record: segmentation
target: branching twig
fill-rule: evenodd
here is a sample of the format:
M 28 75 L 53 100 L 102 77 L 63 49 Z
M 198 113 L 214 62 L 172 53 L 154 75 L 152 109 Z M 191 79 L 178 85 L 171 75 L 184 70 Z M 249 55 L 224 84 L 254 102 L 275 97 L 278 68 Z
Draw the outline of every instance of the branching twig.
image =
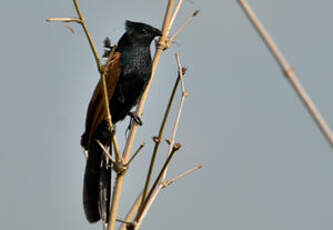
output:
M 83 28 L 89 43 L 95 58 L 99 72 L 102 73 L 102 66 L 98 53 L 91 36 L 87 26 L 85 22 L 85 20 L 82 14 L 79 6 L 77 0 L 73 0 L 74 5 L 77 12 L 78 16 L 81 21 L 81 24 Z
M 116 162 L 109 152 L 99 140 L 97 140 L 98 145 L 101 147 L 105 155 L 110 159 L 113 164 L 117 163 Z
M 101 77 L 103 88 L 104 101 L 106 112 L 107 120 L 109 128 L 112 131 L 110 132 L 114 132 L 114 127 L 112 122 L 112 118 L 109 105 L 109 99 L 107 90 L 106 75 L 108 72 L 109 68 L 111 64 L 110 62 L 111 62 L 115 52 L 117 45 L 114 45 L 111 51 L 107 62 L 103 70 L 102 71 Z M 112 135 L 112 140 L 116 155 L 116 158 L 117 162 L 122 162 L 122 159 L 118 145 L 115 135 Z
M 82 27 L 88 40 L 90 46 L 95 58 L 99 72 L 100 72 L 101 76 L 105 106 L 107 117 L 108 124 L 111 131 L 113 131 L 113 127 L 109 105 L 106 83 L 105 78 L 105 72 L 103 69 L 99 55 L 93 41 L 80 8 L 78 3 L 77 0 L 73 0 L 73 3 L 78 16 L 78 18 L 49 18 L 45 20 L 49 22 L 54 21 L 71 22 L 75 22 L 79 23 Z M 117 141 L 115 136 L 113 135 L 112 139 L 114 148 L 116 153 L 116 157 L 118 162 L 122 162 L 122 160 L 119 149 Z M 108 61 L 110 61 L 115 51 L 115 45 L 113 49 L 114 50 L 112 50 Z M 105 66 L 108 68 L 109 64 Z
M 145 145 L 145 143 L 142 143 L 133 155 L 128 162 L 128 165 L 131 164 L 131 163 L 142 149 Z
M 139 229 L 141 225 L 143 220 L 151 206 L 153 202 L 162 188 L 164 183 L 169 163 L 169 162 L 174 154 L 181 146 L 179 143 L 175 143 L 175 140 L 178 127 L 180 118 L 182 111 L 185 98 L 188 96 L 188 92 L 185 90 L 183 82 L 183 69 L 180 62 L 179 54 L 177 52 L 176 56 L 180 81 L 182 82 L 182 95 L 180 105 L 176 119 L 174 125 L 172 136 L 170 143 L 167 160 L 151 188 L 147 196 L 144 200 L 141 206 L 135 219 L 135 230 Z
M 158 136 L 153 138 L 155 145 L 154 147 L 150 165 L 147 176 L 146 180 L 143 194 L 142 199 L 142 204 L 147 194 L 150 184 L 152 172 L 154 167 L 157 154 L 161 141 L 166 123 L 166 122 L 168 118 L 171 107 L 174 100 L 175 94 L 179 84 L 180 80 L 180 74 L 179 72 L 171 94 L 162 122 L 160 128 Z M 186 73 L 186 70 L 185 67 L 182 71 L 182 75 Z
M 179 0 L 174 10 L 171 18 L 170 21 L 168 28 L 168 31 L 170 31 L 177 15 L 183 2 L 183 0 Z
M 329 127 L 326 122 L 305 90 L 299 81 L 293 67 L 290 66 L 279 49 L 278 48 L 255 14 L 249 5 L 245 0 L 237 0 L 253 25 L 277 61 L 279 65 L 283 72 L 290 82 L 294 88 L 298 95 L 302 100 L 309 112 L 333 148 L 333 135 Z
M 156 190 L 155 190 L 151 196 L 152 197 L 148 200 L 144 210 L 143 211 L 142 215 L 141 220 L 134 222 L 135 230 L 137 230 L 140 228 L 144 218 L 147 214 L 151 206 L 156 199 L 161 190 L 167 187 L 177 180 L 189 174 L 202 167 L 201 165 L 200 165 L 196 167 L 192 169 L 191 169 L 184 173 L 174 178 L 169 181 L 164 182 L 160 183 Z M 125 227 L 120 230 L 124 230 L 126 229 Z
M 180 81 L 180 77 L 179 72 L 171 94 L 170 97 L 161 125 L 159 132 L 159 134 L 157 137 L 153 137 L 153 139 L 155 143 L 152 156 L 150 165 L 145 184 L 144 192 L 139 195 L 135 202 L 132 206 L 129 212 L 126 217 L 126 221 L 131 221 L 143 203 L 144 199 L 143 198 L 143 194 L 147 195 L 150 183 L 152 171 L 154 167 L 156 157 L 161 141 L 166 123 L 175 95 L 177 89 Z M 187 69 L 183 67 L 182 72 L 183 76 L 186 73 Z M 122 225 L 120 229 L 121 230 L 126 230 L 126 225 Z
M 141 192 L 137 198 L 134 203 L 131 207 L 130 211 L 127 213 L 125 221 L 130 222 L 132 221 L 140 207 L 142 199 L 142 197 L 143 193 Z M 121 230 L 127 230 L 127 226 L 128 225 L 124 224 L 118 229 Z
M 197 170 L 202 168 L 203 167 L 201 163 L 200 165 L 197 166 L 192 168 L 193 169 L 190 169 L 183 173 L 169 180 L 164 182 L 163 184 L 162 182 L 162 188 L 165 188 L 178 180 L 188 175 Z
M 171 152 L 165 162 L 158 176 L 155 180 L 154 185 L 153 183 L 152 188 L 148 194 L 143 206 L 143 209 L 139 210 L 135 222 L 137 223 L 142 222 L 143 218 L 143 214 L 145 211 L 147 203 L 150 199 L 153 194 L 155 189 L 159 184 L 169 165 L 171 161 L 171 160 L 176 152 L 177 151 L 181 148 L 181 144 L 180 143 L 176 143 L 173 147 Z M 138 229 L 137 227 L 136 229 Z
M 167 42 L 169 47 L 170 46 L 172 42 L 180 32 L 184 30 L 184 29 L 194 18 L 195 17 L 199 14 L 199 12 L 201 11 L 197 10 L 192 14 L 192 16 L 188 18 L 184 24 L 180 27 L 178 29 L 168 40 Z
M 180 62 L 179 54 L 177 52 L 176 54 L 176 58 L 178 67 L 178 71 L 181 83 L 182 89 L 182 95 L 180 104 L 176 119 L 174 125 L 173 131 L 172 133 L 172 137 L 169 144 L 169 149 L 168 154 L 170 154 L 174 146 L 176 135 L 177 132 L 180 119 L 180 118 L 185 100 L 185 99 L 189 94 L 185 89 L 183 81 L 183 69 Z M 167 170 L 166 169 L 165 173 L 162 178 L 163 178 L 163 182 L 165 178 Z

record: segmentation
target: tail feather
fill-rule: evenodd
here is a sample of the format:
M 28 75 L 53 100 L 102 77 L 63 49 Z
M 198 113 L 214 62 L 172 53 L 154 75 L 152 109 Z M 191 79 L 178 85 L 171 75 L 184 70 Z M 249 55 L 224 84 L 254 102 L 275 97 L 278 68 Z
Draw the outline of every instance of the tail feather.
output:
M 86 217 L 89 222 L 92 223 L 96 222 L 102 219 L 104 223 L 108 223 L 108 216 L 110 203 L 111 187 L 111 165 L 109 160 L 104 157 L 103 151 L 96 141 L 93 141 L 89 146 L 88 151 L 88 155 L 84 177 L 83 198 L 84 212 L 85 210 Z
M 100 214 L 101 218 L 104 223 L 108 223 L 109 211 L 110 207 L 111 187 L 111 164 L 110 160 L 105 157 L 102 157 L 102 167 L 100 168 L 99 189 L 99 206 Z

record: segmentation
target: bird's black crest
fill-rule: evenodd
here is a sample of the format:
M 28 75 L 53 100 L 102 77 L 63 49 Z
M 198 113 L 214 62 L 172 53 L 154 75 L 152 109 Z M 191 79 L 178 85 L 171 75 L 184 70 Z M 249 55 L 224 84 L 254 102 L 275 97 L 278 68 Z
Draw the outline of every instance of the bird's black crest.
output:
M 139 22 L 135 22 L 127 20 L 125 24 L 126 28 L 126 33 L 130 36 L 128 37 L 133 37 L 134 39 L 139 41 L 141 40 L 145 40 L 149 42 L 150 43 L 153 38 L 157 36 L 161 36 L 162 34 L 160 30 L 149 25 L 144 23 Z

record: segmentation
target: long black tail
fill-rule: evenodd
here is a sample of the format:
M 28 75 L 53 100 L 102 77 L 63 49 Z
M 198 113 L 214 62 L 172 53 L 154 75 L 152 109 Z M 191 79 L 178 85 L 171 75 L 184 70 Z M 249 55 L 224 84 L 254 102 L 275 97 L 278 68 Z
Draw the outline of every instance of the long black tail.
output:
M 104 223 L 108 222 L 109 211 L 111 190 L 111 164 L 110 160 L 105 157 L 101 148 L 95 140 L 89 146 L 88 151 L 88 155 L 85 172 L 84 179 L 83 196 L 83 200 L 84 208 L 87 219 L 90 223 L 96 222 L 102 219 Z

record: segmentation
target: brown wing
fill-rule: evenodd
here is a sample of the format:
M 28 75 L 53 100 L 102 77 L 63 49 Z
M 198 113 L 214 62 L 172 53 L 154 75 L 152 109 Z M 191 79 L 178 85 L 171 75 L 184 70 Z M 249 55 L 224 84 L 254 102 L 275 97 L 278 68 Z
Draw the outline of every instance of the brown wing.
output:
M 92 97 L 90 101 L 87 113 L 86 122 L 86 129 L 84 133 L 81 138 L 81 145 L 86 149 L 87 149 L 92 137 L 96 130 L 98 125 L 106 118 L 106 113 L 104 101 L 103 88 L 101 80 L 100 80 L 97 85 L 95 89 Z M 120 60 L 121 53 L 116 52 L 106 68 L 107 72 L 105 76 L 106 78 L 107 89 L 109 100 L 111 99 L 114 93 L 115 88 L 117 84 L 121 73 L 121 69 Z

